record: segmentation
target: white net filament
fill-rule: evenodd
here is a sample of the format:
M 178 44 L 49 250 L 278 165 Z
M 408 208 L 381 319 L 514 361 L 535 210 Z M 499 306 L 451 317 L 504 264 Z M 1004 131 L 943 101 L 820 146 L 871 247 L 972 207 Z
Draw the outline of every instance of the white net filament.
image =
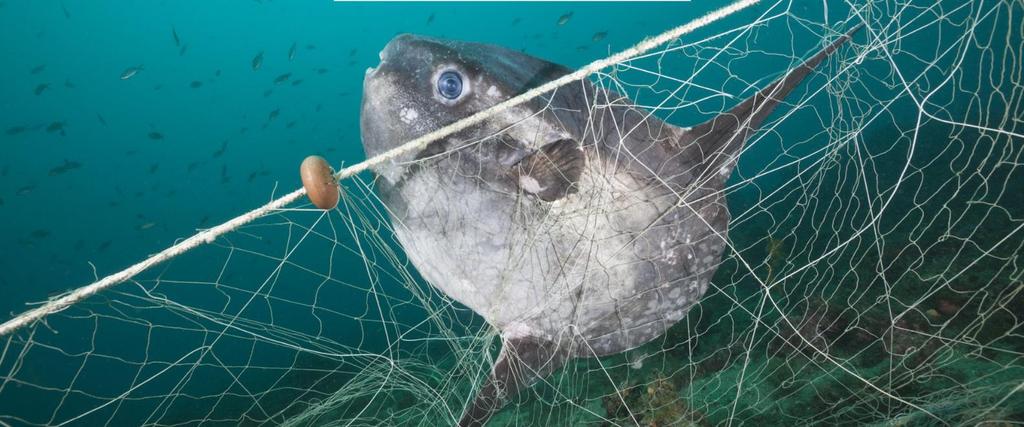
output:
M 732 217 L 725 256 L 706 296 L 661 338 L 620 355 L 574 360 L 516 397 L 492 419 L 492 425 L 626 425 L 975 424 L 1020 422 L 1024 416 L 1024 281 L 1020 256 L 1024 238 L 1024 4 L 1009 1 L 923 2 L 894 1 L 847 5 L 850 12 L 804 12 L 800 3 L 765 5 L 746 26 L 718 30 L 691 23 L 683 33 L 649 40 L 618 60 L 594 63 L 572 79 L 539 87 L 534 98 L 581 79 L 628 97 L 612 101 L 637 106 L 675 125 L 694 125 L 740 102 L 860 22 L 865 27 L 799 86 L 745 145 L 736 171 L 724 190 Z M 389 215 L 374 191 L 374 177 L 359 173 L 384 158 L 343 169 L 342 202 L 332 211 L 287 206 L 303 196 L 301 189 L 187 244 L 188 249 L 54 301 L 29 313 L 42 313 L 0 331 L 0 425 L 433 425 L 454 423 L 490 369 L 497 351 L 496 333 L 477 316 L 422 280 L 395 240 Z M 411 151 L 489 117 L 480 116 L 422 137 L 399 148 Z M 609 107 L 593 101 L 584 108 L 598 110 Z M 675 40 L 693 31 L 697 40 Z M 721 12 L 715 20 L 752 2 Z M 623 136 L 636 129 L 615 127 Z

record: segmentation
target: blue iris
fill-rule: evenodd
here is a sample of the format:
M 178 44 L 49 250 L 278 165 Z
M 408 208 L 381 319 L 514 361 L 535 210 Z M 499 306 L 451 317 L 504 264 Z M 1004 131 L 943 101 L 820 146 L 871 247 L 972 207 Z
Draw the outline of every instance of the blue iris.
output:
M 443 97 L 450 100 L 457 99 L 461 94 L 463 90 L 463 84 L 461 75 L 457 72 L 453 71 L 445 71 L 439 77 L 437 83 L 438 93 Z

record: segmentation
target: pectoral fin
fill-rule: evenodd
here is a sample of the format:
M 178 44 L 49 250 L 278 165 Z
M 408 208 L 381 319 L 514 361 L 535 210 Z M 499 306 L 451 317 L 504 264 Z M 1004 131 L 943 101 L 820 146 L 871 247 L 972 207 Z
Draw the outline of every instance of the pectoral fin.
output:
M 526 157 L 515 166 L 515 171 L 519 188 L 525 192 L 536 196 L 542 200 L 548 202 L 555 201 L 575 192 L 585 163 L 585 155 L 577 142 L 569 139 L 565 139 L 546 145 L 536 152 Z

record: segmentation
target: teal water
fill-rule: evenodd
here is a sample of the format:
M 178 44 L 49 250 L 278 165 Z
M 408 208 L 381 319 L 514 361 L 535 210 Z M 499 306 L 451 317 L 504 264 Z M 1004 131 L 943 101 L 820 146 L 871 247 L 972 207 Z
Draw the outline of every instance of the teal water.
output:
M 823 306 L 851 332 L 836 338 L 832 353 L 887 391 L 944 416 L 959 417 L 978 401 L 1001 405 L 997 415 L 1019 421 L 1024 405 L 1008 388 L 1023 379 L 1019 284 L 1020 220 L 1024 207 L 1020 169 L 1019 9 L 996 2 L 921 4 L 888 4 L 863 10 L 876 31 L 854 37 L 861 45 L 883 34 L 907 39 L 864 54 L 863 81 L 844 89 L 841 108 L 819 94 L 744 154 L 728 197 L 738 219 L 730 237 L 756 272 L 749 275 L 731 252 L 715 280 L 723 285 L 664 338 L 635 352 L 655 356 L 633 371 L 634 354 L 611 358 L 608 367 L 617 385 L 632 384 L 625 402 L 647 408 L 646 422 L 688 414 L 680 401 L 700 410 L 713 425 L 735 419 L 758 425 L 862 423 L 921 415 L 818 359 L 782 345 L 764 327 L 792 342 L 772 310 L 753 321 L 763 299 L 754 277 L 787 277 L 772 293 L 789 317 L 805 325 L 810 313 Z M 299 186 L 298 165 L 305 156 L 318 153 L 337 165 L 363 161 L 358 122 L 364 69 L 378 65 L 378 52 L 395 34 L 407 32 L 502 45 L 576 68 L 726 3 L 335 3 L 324 1 L 0 1 L 0 292 L 0 319 L 94 279 L 113 273 L 196 232 L 229 219 Z M 118 306 L 142 287 L 127 283 L 118 297 L 97 296 L 88 309 L 193 330 L 176 335 L 160 328 L 112 326 L 80 312 L 36 328 L 18 334 L 0 358 L 0 425 L 59 424 L 126 391 L 138 373 L 151 374 L 211 340 L 195 330 L 218 331 L 219 327 L 191 313 Z M 201 368 L 185 388 L 176 382 L 193 374 L 175 369 L 134 391 L 123 410 L 109 406 L 71 425 L 197 425 L 276 424 L 320 402 L 358 373 L 385 368 L 345 364 L 235 337 L 224 339 L 213 365 L 339 368 L 342 374 L 311 386 L 308 377 L 283 381 L 322 393 L 299 396 L 272 381 L 281 375 Z M 335 239 L 309 242 L 294 255 L 309 268 L 357 285 L 355 289 L 315 287 L 323 278 L 291 270 L 273 296 L 336 311 L 339 315 L 269 301 L 251 306 L 244 317 L 336 341 L 317 348 L 337 352 L 402 354 L 391 346 L 397 331 L 419 339 L 453 331 L 470 334 L 483 328 L 480 320 L 460 307 L 444 307 L 446 326 L 417 326 L 428 314 L 407 290 L 385 276 L 378 288 L 361 260 L 348 255 L 336 266 L 324 255 L 355 240 L 340 222 L 331 224 Z M 782 73 L 794 59 L 820 46 L 820 32 L 804 27 L 807 21 L 845 31 L 850 6 L 767 2 L 687 37 L 691 42 L 767 16 L 788 15 L 724 52 L 732 59 L 699 72 L 700 85 L 744 95 Z M 275 276 L 275 262 L 231 251 L 240 262 L 222 270 L 231 247 L 279 256 L 295 228 L 254 228 L 145 275 L 145 287 L 184 305 L 232 315 L 249 296 L 233 290 L 152 285 L 158 279 L 192 280 L 252 288 Z M 629 424 L 637 419 L 609 406 L 604 366 L 584 360 L 554 377 L 564 379 L 496 419 L 505 424 Z M 451 399 L 475 381 L 456 352 L 440 344 L 403 344 L 425 384 L 452 392 L 437 400 Z M 382 403 L 362 396 L 324 411 L 311 425 L 362 415 L 367 424 L 392 424 L 391 411 L 431 401 L 404 378 Z M 900 372 L 904 360 L 891 356 L 893 311 L 919 307 L 900 327 L 947 338 L 931 347 L 907 337 L 936 366 Z M 908 76 L 927 76 L 907 84 L 918 97 L 941 85 L 953 64 L 965 64 L 954 88 L 928 95 L 929 112 L 937 118 L 1008 130 L 1012 136 L 920 118 L 914 101 L 897 95 L 904 83 L 891 71 L 889 54 Z M 956 39 L 976 16 L 988 54 L 969 48 L 930 64 L 927 60 Z M 675 125 L 695 124 L 735 102 L 712 98 L 668 117 Z M 685 80 L 695 73 L 693 61 L 666 56 L 660 70 Z M 944 302 L 971 313 L 931 324 L 923 312 Z M 792 97 L 802 101 L 853 56 L 849 52 Z M 661 387 L 666 374 L 677 402 L 658 412 L 659 395 L 636 387 Z M 862 131 L 858 143 L 819 152 L 850 128 Z M 941 390 L 959 391 L 970 404 L 942 399 Z M 249 408 L 254 400 L 282 411 L 274 416 Z M 846 123 L 846 116 L 875 111 L 868 123 Z M 444 420 L 411 414 L 417 425 L 445 425 Z M 847 239 L 854 243 L 821 261 L 818 257 Z M 316 214 L 297 213 L 288 219 L 309 226 Z M 168 394 L 208 395 L 225 398 L 167 399 Z M 951 12 L 941 25 L 924 25 L 940 11 Z M 690 49 L 686 54 L 707 59 L 720 51 Z M 24 341 L 46 343 L 66 354 L 23 345 Z M 889 15 L 908 9 L 917 17 L 891 21 Z M 659 93 L 636 91 L 638 101 L 657 100 Z M 247 395 L 261 386 L 276 392 L 257 398 Z M 877 215 L 877 226 L 860 235 L 861 226 Z M 654 83 L 652 76 L 629 76 L 635 84 Z M 891 187 L 895 175 L 908 173 L 898 190 Z M 142 68 L 127 80 L 120 77 L 131 66 Z M 695 89 L 682 97 L 699 99 L 708 94 Z M 307 344 L 296 337 L 274 336 L 283 342 Z M 744 181 L 776 166 L 783 171 Z M 374 318 L 375 309 L 389 313 L 385 323 Z M 741 369 L 751 385 L 739 391 Z M 381 305 L 368 294 L 392 297 Z M 657 70 L 656 57 L 642 64 Z M 876 208 L 891 199 L 885 214 Z

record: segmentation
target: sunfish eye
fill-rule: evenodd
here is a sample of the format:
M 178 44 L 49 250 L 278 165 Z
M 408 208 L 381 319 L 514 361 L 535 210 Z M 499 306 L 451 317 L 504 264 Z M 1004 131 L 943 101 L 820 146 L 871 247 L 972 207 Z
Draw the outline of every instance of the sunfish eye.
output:
M 450 100 L 456 99 L 462 94 L 463 86 L 462 76 L 457 71 L 445 71 L 438 77 L 437 86 L 438 93 L 443 97 Z

